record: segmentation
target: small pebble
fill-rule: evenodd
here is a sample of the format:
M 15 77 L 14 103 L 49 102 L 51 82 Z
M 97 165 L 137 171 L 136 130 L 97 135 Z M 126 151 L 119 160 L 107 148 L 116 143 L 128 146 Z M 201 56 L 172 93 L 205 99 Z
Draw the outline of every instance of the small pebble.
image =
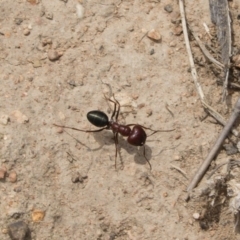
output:
M 8 233 L 11 239 L 14 240 L 25 240 L 27 235 L 28 235 L 29 230 L 28 226 L 25 222 L 21 221 L 17 221 L 17 222 L 12 223 L 8 225 Z
M 227 155 L 233 155 L 237 153 L 238 153 L 238 148 L 237 148 L 231 143 L 227 144 L 224 144 L 223 146 L 226 151 Z
M 181 21 L 180 13 L 178 12 L 172 12 L 171 15 L 171 22 L 174 24 L 179 24 Z
M 166 192 L 164 192 L 163 195 L 163 197 L 168 197 L 168 193 Z
M 76 8 L 76 12 L 79 19 L 83 18 L 84 16 L 85 9 L 84 8 L 81 4 L 77 3 Z
M 240 65 L 240 54 L 234 56 L 233 55 L 232 60 L 234 64 L 235 65 L 239 67 Z
M 203 131 L 199 130 L 195 132 L 194 133 L 195 138 L 199 138 L 201 136 L 202 132 Z
M 132 97 L 134 100 L 138 99 L 139 97 L 139 95 L 137 94 L 133 94 Z
M 52 39 L 48 38 L 44 38 L 42 41 L 42 45 L 45 46 L 49 44 L 49 45 L 52 44 Z
M 206 230 L 210 229 L 209 228 L 208 222 L 205 220 L 201 220 L 200 222 L 199 220 L 199 224 L 201 228 L 201 229 Z
M 59 112 L 58 115 L 59 119 L 62 121 L 64 121 L 66 118 L 63 112 Z
M 175 41 L 171 41 L 169 44 L 170 47 L 176 47 L 176 42 Z
M 140 109 L 142 108 L 145 107 L 145 103 L 142 103 L 137 106 L 139 110 Z
M 56 131 L 58 134 L 59 132 L 59 134 L 64 132 L 64 128 L 62 127 L 58 127 Z
M 84 179 L 88 178 L 86 177 L 88 176 L 82 176 L 79 172 L 75 172 L 72 177 L 72 182 L 74 183 L 78 182 L 83 183 Z
M 147 109 L 146 112 L 148 117 L 152 115 L 153 111 L 152 113 L 152 109 Z
M 29 82 L 32 82 L 34 78 L 32 77 L 34 76 L 28 76 L 27 79 Z
M 29 121 L 28 117 L 18 110 L 16 110 L 12 112 L 11 115 L 16 122 L 21 123 L 27 123 Z
M 12 214 L 11 217 L 12 218 L 16 219 L 16 220 L 20 218 L 22 214 L 23 213 L 17 212 L 16 212 Z
M 52 39 L 50 38 L 47 39 L 47 44 L 52 44 Z
M 59 54 L 59 52 L 55 50 L 49 50 L 48 53 L 48 57 L 50 61 L 55 61 L 59 59 L 62 55 L 63 54 Z
M 213 237 L 215 235 L 216 231 L 212 230 L 210 232 L 210 236 Z
M 43 6 L 40 11 L 40 17 L 43 17 L 45 14 L 45 8 Z
M 34 209 L 32 213 L 32 218 L 33 222 L 39 222 L 43 220 L 45 216 L 45 212 L 41 210 Z
M 23 19 L 21 18 L 15 18 L 14 22 L 15 22 L 16 25 L 20 25 L 23 21 Z
M 179 134 L 175 136 L 175 138 L 176 140 L 181 138 L 181 134 Z
M 165 11 L 169 13 L 170 13 L 174 10 L 173 9 L 171 4 L 167 4 L 164 8 Z
M 150 55 L 153 55 L 155 52 L 155 50 L 153 49 L 150 50 Z
M 236 54 L 238 55 L 234 55 L 232 58 L 232 61 L 235 63 L 240 63 L 240 54 Z
M 30 29 L 27 28 L 23 30 L 23 34 L 26 36 L 28 36 L 30 33 Z
M 8 123 L 10 119 L 8 115 L 4 114 L 0 114 L 0 123 L 4 125 L 8 125 L 6 124 Z
M 188 221 L 190 225 L 193 225 L 193 223 L 192 219 L 189 219 Z
M 147 35 L 150 39 L 154 40 L 159 42 L 159 40 L 160 42 L 162 38 L 159 32 L 158 32 L 154 29 L 153 29 L 149 31 Z
M 103 230 L 101 231 L 107 232 L 109 228 L 109 223 L 106 223 L 102 222 L 101 224 L 100 222 L 100 228 Z
M 0 133 L 0 141 L 4 139 L 5 138 L 4 134 Z
M 8 233 L 8 229 L 7 228 L 3 228 L 1 232 L 4 234 L 7 234 Z
M 71 179 L 73 183 L 77 183 L 79 180 L 79 175 L 81 175 L 77 172 L 76 172 L 73 174 Z
M 130 26 L 128 29 L 128 31 L 133 32 L 134 30 L 134 26 Z
M 199 127 L 199 123 L 198 122 L 194 122 L 193 124 L 193 128 L 195 128 Z
M 179 26 L 175 28 L 173 32 L 174 34 L 174 35 L 178 36 L 182 34 L 183 31 L 181 26 Z
M 10 172 L 8 177 L 10 182 L 15 183 L 17 180 L 17 173 L 14 171 L 12 171 Z
M 174 162 L 175 161 L 179 161 L 180 160 L 180 156 L 176 155 L 174 156 L 173 157 Z
M 198 220 L 200 218 L 200 214 L 198 213 L 194 213 L 193 216 L 194 219 Z
M 37 68 L 42 66 L 42 62 L 38 59 L 34 59 L 32 62 L 34 68 Z
M 3 179 L 5 179 L 6 175 L 6 170 L 2 168 L 0 168 L 0 180 Z
M 101 229 L 97 229 L 96 233 L 97 239 L 100 239 L 102 236 L 103 235 Z
M 28 0 L 26 1 L 32 4 L 35 5 L 39 3 L 39 0 Z
M 103 9 L 102 10 L 101 16 L 105 18 L 107 18 L 114 14 L 115 8 L 113 5 L 109 5 L 109 6 Z
M 54 19 L 53 18 L 53 14 L 51 13 L 46 13 L 45 17 L 50 20 Z
M 240 152 L 240 140 L 237 144 L 238 151 Z
M 15 193 L 16 191 L 17 193 L 22 191 L 22 187 L 20 186 L 16 186 L 14 189 Z

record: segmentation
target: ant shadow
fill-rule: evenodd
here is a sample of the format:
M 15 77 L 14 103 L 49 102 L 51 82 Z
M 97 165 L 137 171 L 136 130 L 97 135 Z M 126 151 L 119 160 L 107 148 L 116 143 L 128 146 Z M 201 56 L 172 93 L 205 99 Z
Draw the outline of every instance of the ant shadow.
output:
M 144 156 L 144 149 L 143 147 L 138 147 L 131 145 L 127 142 L 127 138 L 120 135 L 118 137 L 118 146 L 117 161 L 120 160 L 122 165 L 124 165 L 124 162 L 122 158 L 121 149 L 124 149 L 127 153 L 131 155 L 135 155 L 134 158 L 135 163 L 142 165 L 148 164 Z M 92 151 L 96 151 L 102 148 L 103 146 L 108 145 L 114 145 L 114 138 L 113 134 L 111 130 L 106 130 L 106 131 L 98 133 L 92 133 L 92 135 L 96 141 L 100 144 L 100 147 L 93 149 L 90 150 Z M 145 147 L 145 151 L 146 157 L 149 161 L 152 157 L 152 152 L 151 148 L 147 145 L 145 143 L 144 147 Z M 113 151 L 113 156 L 115 155 L 115 151 Z
M 127 153 L 131 155 L 135 155 L 134 158 L 134 162 L 137 164 L 143 165 L 147 164 L 147 162 L 144 156 L 144 148 L 145 146 L 145 152 L 146 158 L 150 161 L 152 157 L 152 152 L 151 148 L 147 145 L 145 144 L 144 147 L 137 147 L 129 144 L 127 141 L 127 138 L 125 138 L 120 135 L 118 137 L 118 144 L 117 161 L 120 160 L 122 166 L 124 166 L 124 162 L 122 158 L 121 149 L 124 149 Z M 65 130 L 65 134 L 66 133 L 70 136 L 79 144 L 85 147 L 88 151 L 92 151 L 93 152 L 101 150 L 103 147 L 107 145 L 107 146 L 114 145 L 114 139 L 113 132 L 110 130 L 105 130 L 101 132 L 92 132 L 91 135 L 99 145 L 98 147 L 94 148 L 93 148 L 87 144 L 86 144 L 79 140 L 70 133 L 69 132 Z M 115 149 L 113 152 L 113 158 L 115 154 Z

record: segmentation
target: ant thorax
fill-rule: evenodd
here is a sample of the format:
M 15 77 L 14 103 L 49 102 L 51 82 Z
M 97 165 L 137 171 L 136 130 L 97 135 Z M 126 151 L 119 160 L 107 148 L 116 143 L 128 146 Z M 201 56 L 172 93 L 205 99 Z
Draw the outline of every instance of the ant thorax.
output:
M 129 136 L 131 132 L 131 128 L 129 126 L 118 124 L 117 122 L 111 121 L 109 122 L 110 128 L 111 128 L 113 132 L 119 133 L 123 136 Z

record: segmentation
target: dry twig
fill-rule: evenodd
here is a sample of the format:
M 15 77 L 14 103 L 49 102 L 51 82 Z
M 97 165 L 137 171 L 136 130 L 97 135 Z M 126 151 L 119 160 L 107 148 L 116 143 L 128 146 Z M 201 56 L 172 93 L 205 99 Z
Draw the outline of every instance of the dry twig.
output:
M 199 85 L 197 73 L 194 64 L 193 57 L 191 51 L 188 35 L 186 20 L 185 15 L 183 0 L 179 0 L 179 4 L 182 22 L 182 24 L 184 36 L 186 47 L 188 53 L 191 69 L 192 76 L 197 90 L 201 100 L 203 107 L 216 119 L 225 126 L 212 149 L 207 157 L 200 167 L 187 189 L 188 192 L 195 188 L 198 183 L 202 178 L 210 164 L 212 160 L 216 155 L 220 148 L 223 142 L 227 136 L 240 112 L 240 97 L 238 100 L 235 107 L 234 111 L 226 125 L 224 120 L 222 116 L 215 111 L 212 107 L 208 105 L 205 101 L 204 95 L 200 83 Z M 238 136 L 237 130 L 233 131 L 234 135 Z
M 171 163 L 171 168 L 173 168 L 180 172 L 184 177 L 188 180 L 187 174 L 180 168 L 172 164 Z
M 208 155 L 202 164 L 193 178 L 187 189 L 188 192 L 195 188 L 198 183 L 202 178 L 205 173 L 211 162 L 214 158 L 218 152 L 222 145 L 225 139 L 228 135 L 229 133 L 240 113 L 240 98 L 239 98 L 235 106 L 234 110 L 227 123 L 223 129 L 217 140 L 215 144 L 212 148 Z
M 222 99 L 225 101 L 226 100 L 228 83 L 229 69 L 230 65 L 231 49 L 231 20 L 229 14 L 228 1 L 226 0 L 209 0 L 210 6 L 211 18 L 212 22 L 216 25 L 217 29 L 218 41 L 221 48 L 221 52 L 222 60 L 224 67 L 224 71 L 225 79 L 223 85 L 223 95 Z
M 192 76 L 198 93 L 200 97 L 201 102 L 205 110 L 220 123 L 225 126 L 226 122 L 222 116 L 214 110 L 211 106 L 206 103 L 204 95 L 200 84 L 198 81 L 198 77 L 194 63 L 189 41 L 187 27 L 184 8 L 183 1 L 184 0 L 179 0 L 179 4 L 182 22 L 182 24 L 184 36 L 186 47 L 187 50 L 190 63 Z M 235 136 L 239 136 L 238 131 L 233 129 L 232 132 Z
M 196 33 L 191 29 L 190 30 L 191 32 L 198 44 L 203 53 L 208 60 L 213 63 L 219 68 L 222 69 L 224 68 L 223 64 L 216 60 L 210 53 L 206 48 L 199 38 L 198 37 Z

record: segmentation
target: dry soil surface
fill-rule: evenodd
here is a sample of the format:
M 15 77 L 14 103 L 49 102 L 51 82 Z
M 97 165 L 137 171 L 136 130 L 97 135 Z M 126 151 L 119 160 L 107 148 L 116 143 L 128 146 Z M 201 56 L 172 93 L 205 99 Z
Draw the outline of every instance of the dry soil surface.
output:
M 234 215 L 229 206 L 230 199 L 223 190 L 218 196 L 221 202 L 211 204 L 214 199 L 206 195 L 191 198 L 189 202 L 185 201 L 187 185 L 213 144 L 222 128 L 210 117 L 206 118 L 191 76 L 180 19 L 178 1 L 163 0 L 115 1 L 39 0 L 0 0 L 0 7 L 0 162 L 3 174 L 0 181 L 1 196 L 0 201 L 0 240 L 9 240 L 9 224 L 22 220 L 28 225 L 29 231 L 27 239 L 52 240 L 57 239 L 115 240 L 176 239 L 181 240 L 240 239 L 234 231 Z M 146 155 L 152 166 L 152 171 L 143 156 L 143 148 L 138 148 L 128 144 L 125 137 L 119 136 L 117 166 L 115 170 L 115 146 L 112 132 L 107 130 L 95 133 L 88 133 L 55 127 L 53 123 L 88 130 L 97 129 L 87 121 L 86 114 L 92 110 L 100 110 L 106 112 L 110 118 L 114 105 L 103 96 L 110 98 L 113 94 L 121 105 L 121 111 L 118 119 L 121 124 L 139 124 L 157 130 L 162 129 L 175 129 L 170 132 L 159 132 L 147 138 L 146 145 Z M 191 45 L 200 81 L 209 103 L 227 119 L 239 94 L 232 91 L 227 106 L 221 102 L 222 89 L 221 85 L 217 85 L 218 75 L 211 64 L 206 61 L 194 39 L 190 36 Z M 202 1 L 185 1 L 187 21 L 205 44 L 216 48 L 216 33 L 210 17 L 208 0 Z M 238 19 L 239 9 L 239 1 L 229 1 L 232 18 L 235 53 L 240 45 L 240 24 Z M 214 164 L 225 163 L 229 158 L 222 149 Z M 204 22 L 209 28 L 212 39 L 203 26 Z M 152 34 L 160 40 L 149 39 L 148 34 Z M 209 171 L 215 169 L 213 163 Z M 148 136 L 152 132 L 146 129 Z M 233 158 L 239 158 L 236 153 Z

